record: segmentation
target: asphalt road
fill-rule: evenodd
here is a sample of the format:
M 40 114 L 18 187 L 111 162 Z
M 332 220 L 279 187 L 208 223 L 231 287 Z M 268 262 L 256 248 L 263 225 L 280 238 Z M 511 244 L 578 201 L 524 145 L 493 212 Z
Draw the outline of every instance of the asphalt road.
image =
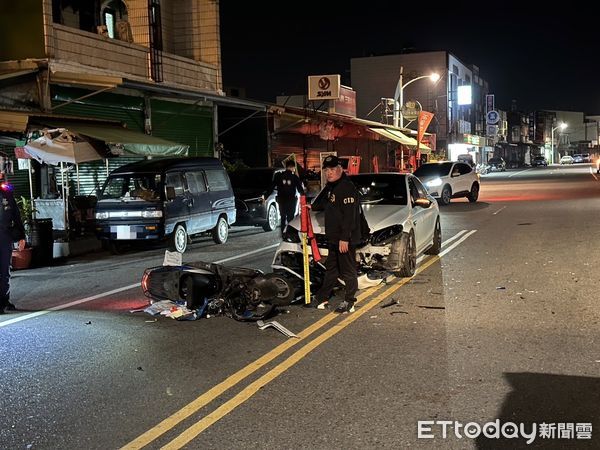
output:
M 472 204 L 460 198 L 441 208 L 444 245 L 442 256 L 424 259 L 416 276 L 362 292 L 356 314 L 339 316 L 293 306 L 276 319 L 301 338 L 289 340 L 276 331 L 222 317 L 185 322 L 128 312 L 147 305 L 138 283 L 144 269 L 161 263 L 163 250 L 155 249 L 116 256 L 96 254 L 70 261 L 65 265 L 13 273 L 13 300 L 21 310 L 0 317 L 0 376 L 1 382 L 0 449 L 211 448 L 526 448 L 525 439 L 502 439 L 476 437 L 477 427 L 491 422 L 523 424 L 527 434 L 536 422 L 539 428 L 532 445 L 550 448 L 599 448 L 600 363 L 596 283 L 600 259 L 597 249 L 600 202 L 600 183 L 587 164 L 492 173 L 483 177 L 480 201 Z M 193 244 L 185 259 L 219 261 L 268 270 L 279 235 L 252 228 L 234 229 L 228 242 L 220 247 L 205 239 Z M 419 436 L 419 421 L 450 421 L 447 438 L 442 437 L 443 425 L 422 423 Z M 539 436 L 546 429 L 554 433 L 554 439 Z M 399 305 L 381 308 L 392 297 Z M 466 432 L 454 423 L 471 423 Z

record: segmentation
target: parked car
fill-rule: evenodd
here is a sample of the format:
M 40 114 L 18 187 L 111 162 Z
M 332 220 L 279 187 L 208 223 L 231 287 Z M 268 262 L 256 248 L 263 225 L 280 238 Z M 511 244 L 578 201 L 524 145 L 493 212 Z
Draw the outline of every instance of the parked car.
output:
M 480 187 L 479 178 L 475 171 L 467 164 L 460 162 L 444 161 L 446 162 L 428 163 L 421 165 L 414 173 L 427 188 L 430 194 L 435 198 L 443 205 L 447 205 L 453 198 L 464 197 L 468 198 L 470 202 L 476 202 L 478 198 Z
M 560 162 L 561 165 L 566 164 L 572 164 L 574 163 L 574 159 L 573 157 L 569 155 L 564 155 L 566 156 L 561 157 Z
M 573 163 L 582 163 L 584 162 L 584 158 L 582 154 L 574 154 L 573 157 Z
M 211 233 L 214 241 L 220 244 L 226 242 L 230 225 L 236 220 L 235 201 L 229 178 L 221 162 L 216 158 L 197 157 L 193 158 L 170 158 L 146 160 L 126 165 L 114 170 L 109 176 L 100 192 L 95 211 L 97 237 L 108 243 L 113 252 L 119 253 L 121 244 L 142 241 L 168 239 L 171 249 L 181 252 L 186 251 L 189 236 L 207 232 Z
M 538 167 L 540 166 L 547 167 L 548 164 L 546 158 L 543 156 L 535 156 L 531 162 L 532 167 Z
M 506 171 L 506 163 L 504 159 L 500 157 L 494 157 L 489 159 L 487 164 L 489 169 L 489 171 L 502 171 L 502 172 Z
M 370 230 L 367 239 L 356 249 L 356 258 L 359 271 L 359 289 L 381 283 L 382 278 L 375 273 L 385 271 L 401 276 L 411 276 L 415 273 L 417 256 L 422 253 L 437 254 L 441 251 L 441 229 L 439 209 L 437 204 L 417 178 L 411 174 L 389 173 L 349 175 L 360 193 L 360 202 Z M 288 224 L 286 235 L 276 251 L 272 265 L 275 272 L 284 273 L 299 284 L 303 278 L 303 257 L 300 234 L 300 218 L 298 217 Z M 326 256 L 328 252 L 324 226 L 324 212 L 310 211 L 312 224 L 319 250 L 322 255 Z M 324 194 L 322 190 L 317 199 Z
M 280 217 L 278 207 L 276 200 L 276 191 L 272 192 L 268 197 L 263 199 L 263 195 L 269 191 L 276 173 L 282 171 L 282 169 L 270 168 L 250 168 L 233 171 L 229 174 L 235 196 L 236 214 L 237 216 L 235 225 L 249 225 L 262 226 L 265 231 L 273 231 L 279 224 Z

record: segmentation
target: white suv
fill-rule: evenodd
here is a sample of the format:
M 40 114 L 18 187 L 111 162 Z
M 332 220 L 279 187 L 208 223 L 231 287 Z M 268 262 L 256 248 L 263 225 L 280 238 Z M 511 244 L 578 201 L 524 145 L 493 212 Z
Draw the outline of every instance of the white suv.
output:
M 444 161 L 435 163 L 427 163 L 418 168 L 414 173 L 427 188 L 431 196 L 435 197 L 441 205 L 446 205 L 450 202 L 451 198 L 466 197 L 471 202 L 476 202 L 478 198 L 480 187 L 479 178 L 475 171 L 468 164 L 461 162 Z

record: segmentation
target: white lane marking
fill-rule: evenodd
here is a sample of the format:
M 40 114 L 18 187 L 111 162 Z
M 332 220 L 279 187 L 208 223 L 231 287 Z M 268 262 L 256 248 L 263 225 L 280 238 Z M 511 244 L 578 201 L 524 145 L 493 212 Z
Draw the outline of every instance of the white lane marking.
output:
M 590 174 L 594 177 L 596 181 L 598 181 L 598 177 L 594 174 L 591 165 L 589 168 L 590 172 Z
M 48 309 L 27 314 L 26 315 L 17 317 L 0 322 L 0 328 L 11 324 L 30 319 L 49 313 L 53 311 L 57 311 L 91 301 L 117 293 L 132 289 L 140 286 L 140 282 L 102 293 L 64 304 L 53 307 Z M 217 261 L 215 263 L 219 264 L 268 250 L 279 245 L 280 244 L 274 244 L 269 246 Z
M 469 231 L 467 230 L 461 230 L 461 231 L 457 233 L 453 236 L 449 238 L 442 243 L 442 248 L 449 244 L 463 235 Z M 417 265 L 420 265 L 422 261 L 431 256 L 426 254 L 421 254 L 417 259 Z
M 492 214 L 495 215 L 499 213 L 508 206 L 504 206 L 498 210 L 497 211 Z
M 512 177 L 528 171 L 534 170 L 536 168 L 528 168 L 530 169 L 526 169 L 515 173 L 508 176 L 508 178 L 511 178 Z
M 451 251 L 467 239 L 476 232 L 478 231 L 476 230 L 471 230 L 471 231 L 462 236 L 462 237 L 453 244 L 444 250 L 438 255 L 440 258 Z
M 467 232 L 469 231 L 467 230 L 461 230 L 461 231 L 446 240 L 442 243 L 442 247 L 446 246 L 447 245 L 454 240 L 459 238 L 462 235 Z

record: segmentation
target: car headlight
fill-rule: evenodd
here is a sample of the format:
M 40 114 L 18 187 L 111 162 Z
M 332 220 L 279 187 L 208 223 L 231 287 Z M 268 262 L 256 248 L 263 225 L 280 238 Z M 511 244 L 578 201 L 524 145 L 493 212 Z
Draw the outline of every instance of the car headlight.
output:
M 442 181 L 440 177 L 433 179 L 425 183 L 427 187 L 437 187 L 442 185 Z
M 108 219 L 109 217 L 109 213 L 107 212 L 96 212 L 95 217 L 97 220 L 101 220 Z
M 373 233 L 371 237 L 371 245 L 383 245 L 394 239 L 402 233 L 403 229 L 402 225 L 394 225 L 389 227 L 384 228 Z
M 163 214 L 161 210 L 151 210 L 149 211 L 142 211 L 142 218 L 160 218 L 164 215 Z
M 301 241 L 298 230 L 293 227 L 289 225 L 288 225 L 283 236 L 283 241 L 291 243 L 300 243 Z

